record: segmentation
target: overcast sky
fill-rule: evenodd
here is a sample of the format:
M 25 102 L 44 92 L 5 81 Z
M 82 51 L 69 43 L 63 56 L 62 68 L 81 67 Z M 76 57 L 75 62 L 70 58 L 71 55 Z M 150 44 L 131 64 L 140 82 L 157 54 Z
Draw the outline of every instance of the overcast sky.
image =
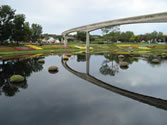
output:
M 26 21 L 30 22 L 31 23 L 37 23 L 41 25 L 42 25 L 44 34 L 45 33 L 49 33 L 60 34 L 65 30 L 83 25 L 99 22 L 103 21 L 116 19 L 128 17 L 141 15 L 155 13 L 163 12 L 167 11 L 167 0 L 0 0 L 0 5 L 4 5 L 5 4 L 9 5 L 14 9 L 16 9 L 16 13 L 22 13 L 26 15 Z M 163 32 L 167 32 L 167 23 L 161 23 L 163 24 L 158 23 L 160 24 L 139 24 L 127 25 L 121 26 L 121 31 L 131 30 L 137 34 L 148 32 L 151 32 L 155 30 Z

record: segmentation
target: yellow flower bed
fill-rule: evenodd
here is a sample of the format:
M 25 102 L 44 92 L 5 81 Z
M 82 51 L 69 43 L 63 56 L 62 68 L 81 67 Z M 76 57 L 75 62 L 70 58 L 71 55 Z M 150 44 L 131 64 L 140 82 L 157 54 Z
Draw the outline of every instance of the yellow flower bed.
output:
M 150 49 L 152 48 L 144 47 L 138 47 L 138 49 Z
M 81 49 L 86 49 L 86 47 L 76 46 L 74 47 Z M 89 49 L 94 49 L 91 47 L 89 47 Z
M 39 47 L 38 47 L 34 45 L 26 45 L 24 46 L 30 47 L 37 50 L 41 50 L 43 48 Z
M 131 47 L 139 49 L 150 49 L 152 48 L 144 47 L 138 47 L 137 45 L 133 45 L 127 44 L 125 45 L 116 45 L 119 47 Z
M 125 45 L 117 45 L 117 47 L 130 47 L 137 48 L 139 46 L 135 45 L 127 44 Z

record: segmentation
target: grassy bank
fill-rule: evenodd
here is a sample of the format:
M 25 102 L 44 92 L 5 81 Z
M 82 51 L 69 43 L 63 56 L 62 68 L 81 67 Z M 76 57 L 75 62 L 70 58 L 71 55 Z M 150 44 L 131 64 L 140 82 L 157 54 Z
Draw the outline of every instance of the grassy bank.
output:
M 57 44 L 59 45 L 42 45 L 44 46 L 31 45 L 27 47 L 26 45 L 14 46 L 0 46 L 0 56 L 7 56 L 18 55 L 33 54 L 37 54 L 42 53 L 46 54 L 53 53 L 76 53 L 85 52 L 86 46 L 85 48 L 85 44 L 69 44 L 67 45 L 69 46 L 65 47 L 61 44 Z M 129 54 L 144 53 L 155 53 L 162 54 L 160 53 L 166 54 L 167 52 L 167 44 L 150 44 L 142 43 L 138 44 L 126 43 L 123 43 L 119 44 L 90 44 L 91 49 L 90 52 L 93 53 L 104 53 L 111 52 L 119 54 L 126 54 L 131 53 Z M 26 49 L 28 48 L 29 50 Z

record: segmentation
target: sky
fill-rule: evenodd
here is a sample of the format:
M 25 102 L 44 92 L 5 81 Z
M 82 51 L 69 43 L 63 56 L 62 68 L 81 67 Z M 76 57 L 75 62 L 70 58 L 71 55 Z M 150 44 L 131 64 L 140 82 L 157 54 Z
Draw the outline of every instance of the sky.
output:
M 11 6 L 11 8 L 15 9 L 17 14 L 25 14 L 26 18 L 26 21 L 30 22 L 30 24 L 35 23 L 42 25 L 44 34 L 45 33 L 58 34 L 60 34 L 64 31 L 72 28 L 80 26 L 99 22 L 104 21 L 116 19 L 142 15 L 162 12 L 166 12 L 167 10 L 167 0 L 0 0 L 0 5 L 7 5 Z M 157 23 L 155 24 L 136 24 L 124 25 L 120 27 L 121 31 L 132 31 L 136 33 L 134 34 L 143 34 L 147 32 L 149 32 L 158 31 L 167 33 L 167 31 L 165 27 L 167 27 L 167 23 Z M 96 31 L 92 34 L 100 33 L 100 31 Z

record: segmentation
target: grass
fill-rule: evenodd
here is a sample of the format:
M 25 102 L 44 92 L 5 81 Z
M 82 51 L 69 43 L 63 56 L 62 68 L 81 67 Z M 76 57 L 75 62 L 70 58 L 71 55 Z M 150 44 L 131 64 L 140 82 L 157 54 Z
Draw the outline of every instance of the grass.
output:
M 127 54 L 144 53 L 157 53 L 155 54 L 167 53 L 167 44 L 156 44 L 138 43 L 137 44 L 131 43 L 121 43 L 119 44 L 116 43 L 112 44 L 90 44 L 90 47 L 94 48 L 89 52 L 94 53 L 104 53 L 111 52 L 119 54 Z M 51 45 L 36 46 L 41 48 L 43 49 L 37 50 L 19 50 L 19 51 L 14 48 L 18 46 L 0 46 L 0 56 L 12 56 L 28 54 L 37 54 L 41 53 L 45 54 L 49 54 L 51 53 L 51 49 L 55 54 L 58 53 L 80 53 L 85 52 L 85 49 L 80 49 L 74 46 L 77 46 L 75 45 L 83 47 L 86 45 L 84 44 L 78 43 L 80 44 L 68 44 L 68 45 L 65 49 L 63 44 Z M 19 47 L 21 46 L 25 46 L 23 45 L 19 45 Z

